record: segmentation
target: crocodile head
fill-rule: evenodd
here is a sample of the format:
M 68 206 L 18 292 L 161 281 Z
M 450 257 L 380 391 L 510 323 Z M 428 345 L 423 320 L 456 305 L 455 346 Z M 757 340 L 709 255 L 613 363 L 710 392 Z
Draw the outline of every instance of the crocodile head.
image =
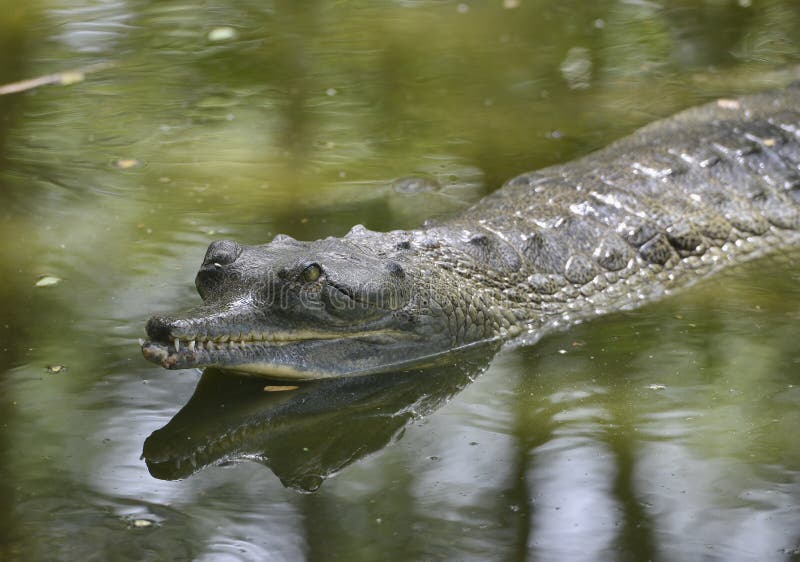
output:
M 285 379 L 309 379 L 384 371 L 425 360 L 453 347 L 443 310 L 432 307 L 422 287 L 430 274 L 413 266 L 408 257 L 408 242 L 403 242 L 403 232 L 375 233 L 360 227 L 345 237 L 303 242 L 281 235 L 265 245 L 245 246 L 229 239 L 211 243 L 196 278 L 196 286 L 204 304 L 184 313 L 150 318 L 146 328 L 149 339 L 141 345 L 144 357 L 169 369 L 214 367 Z

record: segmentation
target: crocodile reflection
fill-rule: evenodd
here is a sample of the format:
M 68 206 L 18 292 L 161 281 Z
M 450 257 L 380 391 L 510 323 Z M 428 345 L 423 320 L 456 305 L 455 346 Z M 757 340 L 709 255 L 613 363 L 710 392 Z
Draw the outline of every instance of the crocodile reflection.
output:
M 152 476 L 167 480 L 185 478 L 207 467 L 245 460 L 257 461 L 269 467 L 285 486 L 305 491 L 315 491 L 326 478 L 368 454 L 378 451 L 400 436 L 404 427 L 418 417 L 432 413 L 469 384 L 487 366 L 487 349 L 480 349 L 460 356 L 455 364 L 421 370 L 299 383 L 296 389 L 278 392 L 264 390 L 269 381 L 212 369 L 205 370 L 189 402 L 163 427 L 155 431 L 145 440 L 142 455 Z

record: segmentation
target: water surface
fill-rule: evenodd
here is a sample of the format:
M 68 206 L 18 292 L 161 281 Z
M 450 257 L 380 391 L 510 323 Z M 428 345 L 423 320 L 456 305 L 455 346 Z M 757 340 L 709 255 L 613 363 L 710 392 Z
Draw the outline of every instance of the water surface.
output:
M 463 357 L 439 369 L 304 386 L 296 391 L 264 393 L 262 382 L 213 373 L 163 371 L 142 360 L 137 343 L 148 315 L 196 304 L 192 280 L 209 241 L 225 237 L 261 244 L 280 231 L 304 239 L 343 234 L 357 222 L 374 229 L 412 228 L 426 218 L 455 214 L 518 173 L 578 157 L 662 116 L 703 101 L 776 87 L 790 81 L 800 63 L 800 6 L 794 0 L 545 2 L 532 0 L 293 2 L 11 2 L 0 13 L 0 84 L 92 66 L 94 72 L 0 98 L 0 559 L 346 560 L 799 560 L 800 549 L 800 279 L 798 254 L 782 255 L 738 268 L 655 305 L 593 321 L 530 346 Z

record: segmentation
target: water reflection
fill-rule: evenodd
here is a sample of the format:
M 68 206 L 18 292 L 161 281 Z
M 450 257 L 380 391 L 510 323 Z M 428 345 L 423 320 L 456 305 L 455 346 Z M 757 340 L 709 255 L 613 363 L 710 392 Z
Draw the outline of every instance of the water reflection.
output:
M 315 491 L 327 477 L 359 459 L 384 447 L 411 421 L 431 413 L 466 386 L 485 367 L 496 348 L 485 347 L 460 356 L 453 365 L 417 371 L 300 383 L 298 387 L 274 388 L 260 378 L 246 377 L 215 369 L 205 371 L 188 403 L 163 427 L 152 433 L 145 441 L 142 454 L 152 475 L 157 478 L 170 480 L 184 478 L 208 466 L 244 459 L 256 460 L 269 467 L 286 486 L 307 491 Z

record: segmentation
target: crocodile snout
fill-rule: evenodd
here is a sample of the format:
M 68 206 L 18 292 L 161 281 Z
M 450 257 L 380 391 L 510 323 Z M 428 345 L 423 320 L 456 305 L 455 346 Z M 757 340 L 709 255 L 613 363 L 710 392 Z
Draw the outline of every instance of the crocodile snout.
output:
M 154 341 L 168 342 L 173 338 L 175 333 L 180 331 L 181 326 L 185 321 L 170 317 L 160 316 L 154 316 L 149 319 L 146 325 L 146 332 L 149 338 Z

